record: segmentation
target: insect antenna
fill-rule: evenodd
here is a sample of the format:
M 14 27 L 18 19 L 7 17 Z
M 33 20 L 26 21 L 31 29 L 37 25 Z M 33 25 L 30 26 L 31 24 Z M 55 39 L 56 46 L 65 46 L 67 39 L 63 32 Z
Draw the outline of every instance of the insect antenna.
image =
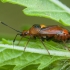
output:
M 17 32 L 22 33 L 22 32 L 13 28 L 5 23 L 1 21 L 0 22 L 1 23 L 6 26 L 12 29 Z
M 13 46 L 14 48 L 14 43 L 16 39 L 17 36 L 22 34 L 22 32 L 13 28 L 5 23 L 1 21 L 0 22 L 1 23 L 6 26 L 12 29 L 17 32 L 20 32 L 18 33 L 17 33 L 13 41 Z

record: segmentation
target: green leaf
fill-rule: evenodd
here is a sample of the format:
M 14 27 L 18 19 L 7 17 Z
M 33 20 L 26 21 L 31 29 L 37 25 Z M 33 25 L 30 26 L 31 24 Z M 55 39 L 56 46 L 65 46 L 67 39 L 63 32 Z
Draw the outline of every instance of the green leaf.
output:
M 5 44 L 9 44 L 9 41 L 5 40 L 7 39 L 2 38 L 2 43 Z
M 3 2 L 7 2 L 15 4 L 21 5 L 26 7 L 23 11 L 26 15 L 35 16 L 43 17 L 52 19 L 57 21 L 65 25 L 66 25 L 70 26 L 70 21 L 69 16 L 70 18 L 70 11 L 69 13 L 70 9 L 59 1 L 57 0 L 0 0 Z
M 54 45 L 57 46 L 58 44 L 54 42 L 51 41 L 49 42 L 44 42 L 46 46 L 46 43 L 47 43 L 47 48 L 51 49 L 53 49 L 48 51 L 51 53 L 49 54 L 54 56 L 47 56 L 48 55 L 49 55 L 45 49 L 44 51 L 44 48 L 41 43 L 37 40 L 35 44 L 35 42 L 33 42 L 33 39 L 28 46 L 25 51 L 27 52 L 23 52 L 24 47 L 20 46 L 14 46 L 14 47 L 13 49 L 13 45 L 4 44 L 0 44 L 0 47 L 3 49 L 0 49 L 0 66 L 1 70 L 2 68 L 6 68 L 3 70 L 7 70 L 5 69 L 9 70 L 10 67 L 5 67 L 8 66 L 12 66 L 12 69 L 10 70 L 22 70 L 23 68 L 23 70 L 27 68 L 28 65 L 30 68 L 30 65 L 34 65 L 35 66 L 34 69 L 41 70 L 47 67 L 56 61 L 64 59 L 69 59 L 70 57 L 70 52 L 66 51 L 61 48 L 52 46 Z M 22 40 L 20 44 L 22 45 L 23 43 L 23 45 L 27 42 L 25 41 L 24 40 L 24 44 Z M 12 44 L 12 41 L 10 41 L 8 42 Z M 19 42 L 17 41 L 16 41 L 15 44 Z M 6 41 L 8 40 L 3 39 Z M 49 45 L 50 47 L 51 48 L 48 47 Z M 56 51 L 53 51 L 55 50 L 56 48 Z M 32 49 L 31 47 L 32 45 Z M 29 47 L 31 48 L 28 48 Z M 43 49 L 40 49 L 41 48 Z M 59 57 L 60 56 L 62 57 Z
M 13 48 L 12 41 L 8 41 L 4 39 L 2 39 L 2 41 L 0 43 L 0 70 L 27 70 L 27 68 L 31 70 L 44 70 L 45 67 L 45 70 L 47 69 L 52 70 L 56 70 L 57 68 L 57 70 L 61 68 L 60 66 L 53 63 L 55 63 L 57 61 L 65 59 L 66 60 L 70 59 L 70 52 L 67 50 L 65 50 L 61 47 L 63 47 L 63 44 L 56 43 L 52 41 L 48 41 L 44 42 L 46 46 L 49 50 L 48 50 L 52 56 L 49 56 L 48 52 L 46 52 L 48 51 L 43 49 L 45 49 L 39 41 L 37 39 L 36 41 L 32 40 L 31 41 L 28 46 L 29 47 L 31 48 L 26 48 L 25 52 L 23 52 L 24 48 L 25 47 L 21 47 L 24 46 L 25 46 L 25 45 L 27 41 L 25 40 L 20 42 L 22 43 L 19 44 L 22 46 L 15 46 Z M 27 7 L 22 11 L 27 15 L 32 16 L 36 16 L 48 18 L 55 20 L 62 23 L 62 24 L 66 25 L 70 25 L 69 15 L 70 15 L 69 11 L 67 11 L 67 7 L 62 6 L 60 6 L 64 4 L 58 2 L 60 1 L 57 0 L 55 1 L 53 0 L 0 0 L 3 2 L 7 2 L 20 5 L 23 6 Z M 16 40 L 15 45 L 19 42 L 17 41 Z M 52 67 L 50 66 L 53 64 L 54 64 Z M 67 46 L 70 46 L 68 43 Z M 69 64 L 69 63 L 70 62 L 66 63 Z M 30 67 L 33 66 L 35 67 Z M 55 68 L 54 66 L 55 65 Z

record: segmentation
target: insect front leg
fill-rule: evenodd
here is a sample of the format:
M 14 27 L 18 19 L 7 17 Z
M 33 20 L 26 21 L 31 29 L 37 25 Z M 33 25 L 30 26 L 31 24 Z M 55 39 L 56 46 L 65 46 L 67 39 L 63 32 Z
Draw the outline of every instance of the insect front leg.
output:
M 20 38 L 20 40 L 17 45 L 19 45 L 21 40 L 22 40 L 23 36 Z

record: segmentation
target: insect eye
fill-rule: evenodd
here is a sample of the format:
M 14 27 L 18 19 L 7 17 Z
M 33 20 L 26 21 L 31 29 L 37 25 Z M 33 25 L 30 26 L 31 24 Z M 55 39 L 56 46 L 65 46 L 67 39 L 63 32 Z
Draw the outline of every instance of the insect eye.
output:
M 24 35 L 27 35 L 27 32 L 25 32 Z
M 41 26 L 37 24 L 32 25 L 36 28 L 41 28 Z

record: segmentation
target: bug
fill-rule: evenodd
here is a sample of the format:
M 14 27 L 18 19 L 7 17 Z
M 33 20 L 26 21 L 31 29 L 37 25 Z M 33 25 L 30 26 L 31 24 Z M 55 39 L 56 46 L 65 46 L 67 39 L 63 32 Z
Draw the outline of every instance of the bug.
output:
M 39 32 L 43 40 L 44 39 L 52 39 L 53 37 L 54 40 L 61 41 L 63 42 L 66 48 L 66 49 L 70 50 L 69 49 L 66 45 L 65 42 L 70 39 L 70 32 L 66 29 L 57 25 L 52 25 L 54 26 L 50 26 L 43 28 L 41 28 L 40 32 Z
M 18 44 L 19 44 L 22 38 L 26 36 L 30 36 L 30 37 L 27 42 L 25 47 L 24 50 L 25 52 L 26 47 L 28 44 L 30 40 L 30 38 L 36 38 L 36 37 L 40 38 L 40 40 L 46 49 L 48 53 L 49 54 L 50 54 L 47 48 L 44 44 L 40 36 L 39 31 L 42 29 L 40 28 L 45 28 L 47 26 L 42 24 L 41 25 L 37 24 L 35 24 L 28 30 L 23 30 L 22 32 L 13 28 L 12 27 L 8 25 L 3 22 L 0 21 L 3 25 L 7 26 L 12 29 L 16 31 L 17 32 L 18 32 L 15 37 L 13 41 L 13 46 L 16 39 L 16 38 L 19 34 L 21 37 L 21 38 Z
M 38 37 L 46 49 L 48 53 L 49 54 L 50 54 L 46 46 L 44 45 L 43 40 L 46 40 L 44 39 L 48 40 L 50 38 L 52 41 L 52 38 L 56 40 L 61 41 L 65 44 L 65 41 L 69 39 L 70 38 L 70 34 L 68 30 L 64 28 L 57 25 L 48 26 L 44 25 L 35 24 L 28 30 L 24 30 L 21 32 L 9 26 L 3 22 L 0 22 L 3 24 L 9 27 L 18 32 L 15 37 L 13 41 L 13 45 L 14 43 L 16 38 L 19 34 L 21 37 L 21 38 L 18 44 L 19 44 L 22 38 L 27 36 L 31 36 L 30 37 L 27 42 L 25 47 L 24 50 L 25 52 L 26 47 L 28 44 L 30 40 L 30 38 L 34 38 Z
M 52 25 L 54 26 L 50 26 L 43 28 L 41 28 L 40 32 L 39 32 L 42 37 L 47 36 L 45 37 L 51 38 L 52 37 L 57 40 L 60 41 L 65 41 L 69 39 L 70 38 L 70 34 L 68 30 L 64 28 L 57 25 Z

